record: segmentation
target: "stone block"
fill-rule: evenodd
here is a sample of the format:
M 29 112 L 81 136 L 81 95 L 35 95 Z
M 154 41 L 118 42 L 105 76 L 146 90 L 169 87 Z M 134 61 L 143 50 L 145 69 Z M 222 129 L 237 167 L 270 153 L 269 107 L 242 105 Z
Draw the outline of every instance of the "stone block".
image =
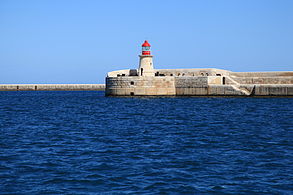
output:
M 139 88 L 135 88 L 134 90 L 134 94 L 137 95 L 145 95 L 145 88 L 141 87 Z
M 209 76 L 208 78 L 208 82 L 209 86 L 211 84 L 222 84 L 222 77 L 216 76 Z
M 224 95 L 243 95 L 239 93 L 241 92 L 237 92 L 232 86 L 225 86 L 224 91 Z
M 201 87 L 199 88 L 195 88 L 196 90 L 195 91 L 195 95 L 207 95 L 207 87 Z
M 117 95 L 122 96 L 126 95 L 125 90 L 125 88 L 120 88 L 115 90 L 116 94 Z
M 218 89 L 221 87 L 213 86 L 209 86 L 208 89 L 208 93 L 206 94 L 211 95 L 218 95 Z
M 157 95 L 156 90 L 157 92 L 156 88 L 152 87 L 148 88 L 145 88 L 145 94 L 148 95 Z
M 259 85 L 255 87 L 255 95 L 260 95 L 261 96 L 265 95 L 269 95 L 269 88 L 265 86 L 264 86 Z
M 293 86 L 287 86 L 287 95 L 289 95 L 293 96 Z
M 157 93 L 156 91 L 157 95 L 168 95 L 168 91 L 167 88 L 157 88 Z
M 274 95 L 272 96 L 279 95 L 287 95 L 287 89 L 286 87 L 278 86 L 271 86 L 269 89 L 269 95 Z
M 183 88 L 175 88 L 176 90 L 176 95 L 183 95 Z
M 193 95 L 193 89 L 195 88 L 187 88 L 187 95 Z
M 176 91 L 174 87 L 170 88 L 167 89 L 167 94 L 170 95 L 176 95 Z
M 131 95 L 131 93 L 134 93 L 134 88 L 125 88 L 125 95 Z

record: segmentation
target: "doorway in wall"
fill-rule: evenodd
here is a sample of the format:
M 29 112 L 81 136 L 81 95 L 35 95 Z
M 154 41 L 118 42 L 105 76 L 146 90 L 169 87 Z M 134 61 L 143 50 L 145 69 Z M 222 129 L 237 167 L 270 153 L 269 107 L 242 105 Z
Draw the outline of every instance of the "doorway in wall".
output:
M 224 76 L 222 79 L 222 84 L 225 85 L 226 81 L 224 80 L 226 80 Z
M 141 77 L 143 74 L 143 68 L 141 68 Z

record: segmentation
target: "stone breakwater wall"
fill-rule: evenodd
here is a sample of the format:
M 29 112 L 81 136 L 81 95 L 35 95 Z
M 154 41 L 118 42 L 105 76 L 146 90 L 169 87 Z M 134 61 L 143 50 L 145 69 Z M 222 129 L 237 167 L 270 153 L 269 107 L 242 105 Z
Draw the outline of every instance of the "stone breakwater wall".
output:
M 235 86 L 229 85 L 209 85 L 207 86 L 198 87 L 184 88 L 176 88 L 176 95 L 183 96 L 293 96 L 293 85 L 242 85 L 238 88 L 233 87 Z
M 293 84 L 293 76 L 291 77 L 231 77 L 237 82 L 243 84 Z M 227 81 L 228 83 L 228 80 Z
M 140 96 L 148 95 L 152 96 L 157 95 L 174 95 L 176 94 L 175 85 L 175 78 L 173 77 L 163 77 L 165 78 L 159 77 L 107 77 L 106 80 L 106 95 L 109 96 L 123 96 L 142 95 Z
M 0 84 L 0 91 L 104 91 L 105 89 L 105 84 Z
M 164 95 L 169 96 L 293 96 L 293 85 L 291 82 L 292 78 L 273 78 L 254 83 L 247 82 L 239 83 L 234 80 L 236 78 L 232 78 L 225 76 L 201 76 L 197 77 L 193 76 L 176 77 L 168 76 L 144 77 L 135 77 L 128 76 L 124 77 L 106 77 L 106 96 L 155 96 L 159 95 L 164 96 Z

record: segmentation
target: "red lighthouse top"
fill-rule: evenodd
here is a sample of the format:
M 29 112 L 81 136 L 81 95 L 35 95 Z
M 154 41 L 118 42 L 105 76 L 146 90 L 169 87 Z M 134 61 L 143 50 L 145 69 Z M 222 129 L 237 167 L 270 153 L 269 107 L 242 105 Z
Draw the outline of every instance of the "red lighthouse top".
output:
M 142 45 L 142 47 L 151 47 L 151 46 L 146 39 L 145 41 Z
M 149 44 L 147 40 L 145 40 L 145 41 L 142 45 L 142 55 L 151 55 L 150 49 L 151 45 Z

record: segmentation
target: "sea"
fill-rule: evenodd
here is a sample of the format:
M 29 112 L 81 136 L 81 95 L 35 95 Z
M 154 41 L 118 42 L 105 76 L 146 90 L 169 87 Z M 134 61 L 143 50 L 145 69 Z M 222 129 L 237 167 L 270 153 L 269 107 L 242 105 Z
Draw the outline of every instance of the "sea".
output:
M 205 97 L 105 97 L 103 92 L 87 91 L 12 91 L 10 92 L 0 92 L 0 194 L 192 194 L 293 194 L 293 98 L 245 98 Z

